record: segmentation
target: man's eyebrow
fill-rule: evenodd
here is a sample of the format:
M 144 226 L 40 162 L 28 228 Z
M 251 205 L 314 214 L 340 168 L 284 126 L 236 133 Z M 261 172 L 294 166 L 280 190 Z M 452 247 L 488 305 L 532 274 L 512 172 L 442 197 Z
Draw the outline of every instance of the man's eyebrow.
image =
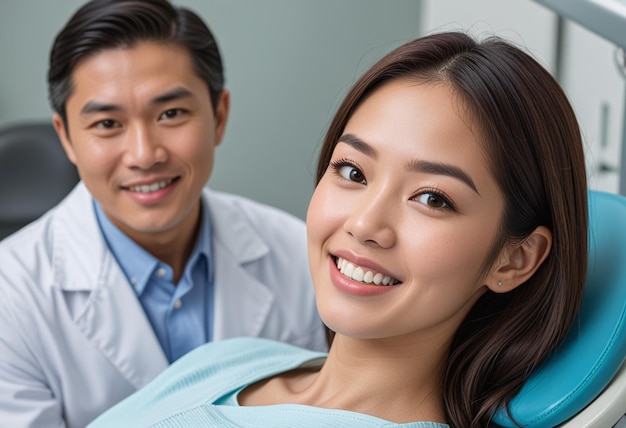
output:
M 155 97 L 151 100 L 151 104 L 160 104 L 164 103 L 181 98 L 192 97 L 193 93 L 189 90 L 185 88 L 181 87 L 177 87 L 173 89 L 160 95 Z
M 118 112 L 124 110 L 121 105 L 96 101 L 89 101 L 81 108 L 80 115 L 86 115 L 104 112 Z M 181 87 L 178 87 L 173 89 L 155 97 L 150 100 L 150 103 L 154 105 L 162 104 L 177 99 L 193 96 L 192 92 L 185 88 Z
M 361 139 L 355 135 L 347 133 L 349 134 L 344 134 L 339 138 L 338 142 L 342 142 L 347 144 L 357 150 L 366 155 L 375 159 L 378 159 L 378 152 L 371 146 L 366 143 Z
M 448 164 L 432 162 L 420 160 L 411 160 L 406 163 L 406 170 L 415 171 L 423 173 L 441 175 L 449 176 L 457 179 L 465 183 L 478 194 L 480 194 L 474 182 L 469 175 L 460 168 L 456 166 Z
M 96 101 L 89 101 L 81 108 L 80 113 L 81 116 L 86 115 L 103 112 L 121 111 L 123 110 L 121 106 L 116 104 L 109 104 Z

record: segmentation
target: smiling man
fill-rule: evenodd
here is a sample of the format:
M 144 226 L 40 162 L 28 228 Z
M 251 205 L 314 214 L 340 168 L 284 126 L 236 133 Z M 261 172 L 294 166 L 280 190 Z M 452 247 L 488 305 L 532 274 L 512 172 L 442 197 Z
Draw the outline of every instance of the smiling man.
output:
M 323 327 L 317 313 L 307 262 L 304 223 L 286 213 L 240 197 L 210 191 L 205 187 L 213 168 L 215 148 L 222 142 L 227 123 L 230 99 L 224 81 L 219 50 L 208 28 L 197 15 L 184 8 L 175 8 L 165 0 L 93 0 L 79 9 L 57 36 L 52 47 L 48 77 L 50 99 L 54 112 L 53 123 L 69 158 L 77 168 L 82 181 L 64 201 L 33 224 L 0 243 L 0 421 L 10 427 L 82 427 L 106 409 L 144 385 L 176 359 L 203 343 L 236 336 L 257 336 L 271 338 L 318 350 L 326 349 Z

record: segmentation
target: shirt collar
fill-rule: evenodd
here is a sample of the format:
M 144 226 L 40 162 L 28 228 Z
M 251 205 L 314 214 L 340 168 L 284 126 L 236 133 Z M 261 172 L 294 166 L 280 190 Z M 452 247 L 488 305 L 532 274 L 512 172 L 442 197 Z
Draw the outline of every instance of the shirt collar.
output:
M 142 294 L 152 275 L 159 265 L 171 272 L 171 267 L 160 261 L 132 240 L 110 221 L 98 202 L 94 199 L 94 207 L 99 225 L 106 242 L 128 280 L 138 296 Z M 189 277 L 191 269 L 204 257 L 210 272 L 211 256 L 211 223 L 208 208 L 203 200 L 201 214 L 201 224 L 196 243 L 187 263 L 183 275 Z
M 195 266 L 204 259 L 207 270 L 208 280 L 211 281 L 212 263 L 211 264 L 212 240 L 212 226 L 208 207 L 203 194 L 201 202 L 201 224 L 194 248 L 186 265 L 183 275 L 184 276 L 191 280 L 191 273 Z

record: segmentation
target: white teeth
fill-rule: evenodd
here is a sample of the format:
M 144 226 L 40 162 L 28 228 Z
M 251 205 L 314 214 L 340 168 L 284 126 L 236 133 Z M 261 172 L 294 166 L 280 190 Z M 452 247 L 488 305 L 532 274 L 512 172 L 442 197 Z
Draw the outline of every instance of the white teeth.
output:
M 376 273 L 373 278 L 373 283 L 376 285 L 380 285 L 384 276 L 380 273 Z
M 343 275 L 356 281 L 365 283 L 385 286 L 399 284 L 398 280 L 374 271 L 368 270 L 359 266 L 356 266 L 339 256 L 336 261 L 337 268 Z
M 361 267 L 357 267 L 354 271 L 352 275 L 352 279 L 357 280 L 355 281 L 363 282 L 364 272 L 362 268 Z
M 154 192 L 163 188 L 172 183 L 173 179 L 167 179 L 169 180 L 165 180 L 148 185 L 133 186 L 129 187 L 130 191 L 145 193 Z
M 368 283 L 372 283 L 373 281 L 374 274 L 371 271 L 367 271 L 364 275 L 363 282 Z

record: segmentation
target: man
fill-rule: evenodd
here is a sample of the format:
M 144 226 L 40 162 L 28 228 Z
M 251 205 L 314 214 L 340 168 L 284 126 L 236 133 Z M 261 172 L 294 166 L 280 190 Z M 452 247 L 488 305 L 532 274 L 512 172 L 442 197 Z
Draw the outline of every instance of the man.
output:
M 93 0 L 80 8 L 56 37 L 51 51 L 48 77 L 50 101 L 54 110 L 53 122 L 69 159 L 76 165 L 82 181 L 64 201 L 36 222 L 0 243 L 0 419 L 5 427 L 82 427 L 109 407 L 147 383 L 172 362 L 201 343 L 236 336 L 262 336 L 314 349 L 325 349 L 324 330 L 316 311 L 306 254 L 304 223 L 282 212 L 239 197 L 209 191 L 204 187 L 212 171 L 215 147 L 223 140 L 229 109 L 229 92 L 225 89 L 219 50 L 211 33 L 199 17 L 185 8 L 175 8 L 165 0 Z

